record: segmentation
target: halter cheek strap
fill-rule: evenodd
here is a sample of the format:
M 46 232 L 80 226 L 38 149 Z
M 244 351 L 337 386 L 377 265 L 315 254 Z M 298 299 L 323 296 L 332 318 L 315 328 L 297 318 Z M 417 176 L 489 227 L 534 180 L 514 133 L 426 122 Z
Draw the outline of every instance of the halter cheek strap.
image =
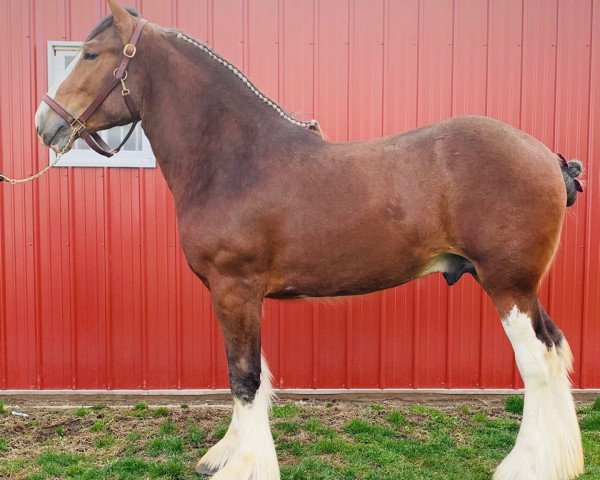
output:
M 130 138 L 139 120 L 140 113 L 131 97 L 131 93 L 125 83 L 127 76 L 127 68 L 131 59 L 136 55 L 137 51 L 136 45 L 147 22 L 144 18 L 136 21 L 136 26 L 129 43 L 123 47 L 123 57 L 119 65 L 113 72 L 113 77 L 102 89 L 85 111 L 77 118 L 68 112 L 46 93 L 42 99 L 62 118 L 67 121 L 72 129 L 78 132 L 79 136 L 95 151 L 103 156 L 110 157 L 117 153 Z M 115 149 L 111 149 L 97 133 L 91 133 L 86 126 L 87 121 L 100 107 L 118 83 L 122 86 L 121 94 L 130 113 L 136 119 L 123 140 Z

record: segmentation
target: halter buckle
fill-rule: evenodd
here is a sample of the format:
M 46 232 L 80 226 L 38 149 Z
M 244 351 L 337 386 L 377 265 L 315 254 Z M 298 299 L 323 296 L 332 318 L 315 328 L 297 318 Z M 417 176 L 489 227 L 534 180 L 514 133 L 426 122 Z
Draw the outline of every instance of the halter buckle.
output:
M 133 58 L 136 55 L 137 49 L 135 45 L 129 43 L 124 46 L 123 51 L 123 55 L 129 58 Z

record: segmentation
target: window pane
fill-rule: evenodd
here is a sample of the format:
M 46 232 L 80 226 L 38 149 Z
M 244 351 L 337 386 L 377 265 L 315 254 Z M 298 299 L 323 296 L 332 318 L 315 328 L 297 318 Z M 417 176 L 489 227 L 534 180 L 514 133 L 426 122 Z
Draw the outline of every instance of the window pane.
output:
M 128 150 L 133 151 L 141 150 L 141 143 L 142 133 L 141 129 L 138 125 L 127 142 L 125 144 L 123 148 L 124 150 Z M 130 127 L 130 125 L 124 127 L 124 135 L 126 134 Z
M 76 55 L 72 54 L 65 54 L 63 58 L 64 58 L 64 69 L 66 69 L 69 65 L 76 57 Z
M 116 147 L 120 142 L 122 139 L 121 128 L 119 127 L 115 127 L 110 129 L 106 132 L 106 137 L 105 137 L 107 142 L 111 147 L 112 148 Z
M 90 150 L 90 148 L 84 140 L 80 139 L 78 139 L 74 144 L 73 149 L 82 150 Z

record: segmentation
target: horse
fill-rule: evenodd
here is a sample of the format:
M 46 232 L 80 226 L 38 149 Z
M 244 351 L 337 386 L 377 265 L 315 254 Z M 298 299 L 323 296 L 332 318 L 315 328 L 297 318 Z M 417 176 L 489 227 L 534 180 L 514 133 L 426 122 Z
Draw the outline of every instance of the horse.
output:
M 261 311 L 264 298 L 331 297 L 362 294 L 392 287 L 440 271 L 451 286 L 464 274 L 472 274 L 494 303 L 511 344 L 525 387 L 525 403 L 521 426 L 514 447 L 493 473 L 494 480 L 569 480 L 584 472 L 581 437 L 569 381 L 573 358 L 566 338 L 541 305 L 536 292 L 555 255 L 567 206 L 572 204 L 581 188 L 577 179 L 583 167 L 578 160 L 566 161 L 530 135 L 497 120 L 481 116 L 457 117 L 396 135 L 359 142 L 333 143 L 316 134 L 316 123 L 299 121 L 261 93 L 238 68 L 204 44 L 179 31 L 149 23 L 114 0 L 108 0 L 111 14 L 94 29 L 64 77 L 42 101 L 34 117 L 39 140 L 57 152 L 68 151 L 73 137 L 92 138 L 97 131 L 140 120 L 175 202 L 181 245 L 190 268 L 209 290 L 224 340 L 234 411 L 227 434 L 200 459 L 195 470 L 216 480 L 273 480 L 281 478 L 269 421 L 272 396 L 271 376 L 261 348 Z

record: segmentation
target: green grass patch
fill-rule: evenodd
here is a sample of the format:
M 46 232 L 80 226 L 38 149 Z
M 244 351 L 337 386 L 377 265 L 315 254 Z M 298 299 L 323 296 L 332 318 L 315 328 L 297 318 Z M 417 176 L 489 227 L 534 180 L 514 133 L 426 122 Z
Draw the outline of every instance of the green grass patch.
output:
M 3 400 L 0 400 L 0 414 L 4 414 L 5 410 L 5 404 Z
M 190 468 L 187 464 L 180 460 L 176 459 L 170 459 L 166 461 L 150 465 L 148 471 L 151 478 L 170 479 L 183 479 L 185 472 Z
M 149 406 L 145 403 L 137 403 L 133 408 L 134 411 L 145 411 L 149 409 Z
M 106 435 L 108 436 L 103 436 L 95 439 L 95 447 L 98 448 L 107 448 L 113 446 L 115 443 L 115 438 L 110 435 Z
M 595 411 L 600 411 L 600 396 L 598 396 L 593 403 L 591 408 Z
M 187 430 L 186 443 L 196 448 L 201 446 L 205 439 L 204 432 L 198 426 L 194 425 L 190 425 Z
M 99 478 L 122 479 L 139 479 L 146 478 L 150 468 L 150 464 L 146 461 L 139 458 L 125 457 L 116 460 L 107 464 L 103 469 L 104 476 Z
M 168 416 L 168 409 L 165 407 L 157 407 L 152 411 L 152 415 L 156 417 L 161 417 Z
M 80 418 L 85 417 L 91 414 L 92 412 L 92 410 L 88 408 L 83 407 L 79 407 L 75 412 L 75 415 Z
M 85 457 L 83 455 L 63 452 L 47 451 L 38 456 L 37 460 L 37 464 L 41 467 L 42 471 L 50 475 L 54 475 L 59 476 L 60 472 L 64 471 L 65 468 L 72 467 L 83 461 Z
M 106 428 L 107 422 L 107 421 L 102 419 L 96 421 L 90 426 L 89 430 L 92 432 L 97 433 L 102 431 Z
M 272 408 L 272 416 L 275 418 L 289 418 L 293 417 L 297 415 L 301 412 L 300 408 L 294 404 L 290 403 L 280 405 L 274 405 Z
M 524 406 L 524 397 L 517 395 L 511 395 L 506 398 L 505 405 L 505 409 L 507 412 L 519 415 L 522 415 Z
M 592 411 L 590 414 L 584 416 L 580 421 L 580 426 L 582 430 L 593 431 L 600 432 L 600 412 L 596 411 Z
M 273 423 L 273 430 L 280 433 L 288 435 L 293 435 L 298 433 L 302 430 L 299 424 L 295 422 L 289 422 L 281 421 Z
M 162 435 L 170 435 L 175 433 L 177 429 L 177 425 L 172 421 L 168 420 L 161 424 L 159 428 Z
M 477 423 L 481 423 L 486 421 L 487 417 L 488 416 L 484 413 L 486 412 L 475 412 L 471 417 L 472 421 Z
M 387 421 L 393 425 L 398 427 L 407 425 L 409 423 L 405 416 L 403 415 L 398 411 L 394 410 L 387 415 Z
M 224 437 L 231 422 L 231 418 L 230 416 L 218 422 L 218 423 L 214 428 L 211 435 L 211 439 L 214 441 L 217 441 Z
M 344 428 L 344 432 L 348 433 L 355 438 L 362 441 L 375 442 L 395 437 L 394 431 L 387 427 L 377 424 L 357 419 L 353 419 Z
M 334 435 L 335 431 L 331 428 L 325 426 L 320 418 L 313 416 L 308 419 L 304 424 L 303 429 L 308 432 L 310 432 L 317 435 L 330 437 Z
M 161 455 L 175 455 L 183 452 L 184 444 L 183 439 L 177 436 L 168 435 L 160 438 L 156 438 L 149 441 L 146 448 L 146 451 L 149 456 L 154 457 Z
M 5 438 L 4 437 L 0 437 L 0 452 L 7 451 L 8 449 L 8 440 Z

